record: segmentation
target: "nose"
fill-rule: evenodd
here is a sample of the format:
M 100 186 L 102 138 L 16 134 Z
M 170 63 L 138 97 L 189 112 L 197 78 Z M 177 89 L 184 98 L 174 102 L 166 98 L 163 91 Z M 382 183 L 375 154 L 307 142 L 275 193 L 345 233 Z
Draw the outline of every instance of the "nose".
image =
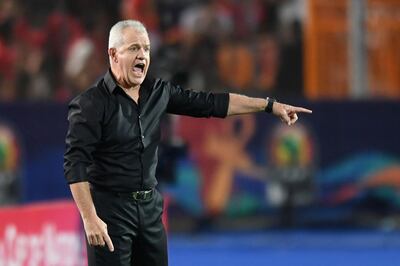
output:
M 140 48 L 138 52 L 137 57 L 139 59 L 144 59 L 145 58 L 144 54 L 145 54 L 144 48 Z

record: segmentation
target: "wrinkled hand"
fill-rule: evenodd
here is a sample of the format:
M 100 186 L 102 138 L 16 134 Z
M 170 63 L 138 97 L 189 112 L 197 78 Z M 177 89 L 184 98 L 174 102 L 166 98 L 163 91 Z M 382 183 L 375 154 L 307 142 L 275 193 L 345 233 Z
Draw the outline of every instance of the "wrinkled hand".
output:
M 83 220 L 85 230 L 89 245 L 94 246 L 103 246 L 103 248 L 106 244 L 111 252 L 115 251 L 114 250 L 114 247 L 110 237 L 109 237 L 107 229 L 107 225 L 97 216 L 96 216 L 89 219 Z
M 312 110 L 307 109 L 305 108 L 293 106 L 277 102 L 275 102 L 272 109 L 272 113 L 280 118 L 282 122 L 284 122 L 289 126 L 295 123 L 298 119 L 297 113 L 312 113 Z

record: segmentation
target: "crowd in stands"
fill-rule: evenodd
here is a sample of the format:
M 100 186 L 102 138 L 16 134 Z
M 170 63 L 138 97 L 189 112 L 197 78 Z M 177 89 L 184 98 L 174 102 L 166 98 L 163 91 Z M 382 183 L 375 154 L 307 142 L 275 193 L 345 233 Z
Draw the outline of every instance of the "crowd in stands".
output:
M 21 100 L 65 102 L 88 87 L 106 71 L 108 66 L 107 46 L 109 29 L 117 21 L 123 19 L 137 19 L 144 23 L 150 35 L 152 60 L 149 74 L 171 80 L 180 85 L 198 90 L 228 91 L 245 93 L 253 96 L 302 97 L 303 84 L 302 59 L 302 38 L 303 0 L 297 0 L 101 0 L 1 0 L 0 5 L 0 102 Z

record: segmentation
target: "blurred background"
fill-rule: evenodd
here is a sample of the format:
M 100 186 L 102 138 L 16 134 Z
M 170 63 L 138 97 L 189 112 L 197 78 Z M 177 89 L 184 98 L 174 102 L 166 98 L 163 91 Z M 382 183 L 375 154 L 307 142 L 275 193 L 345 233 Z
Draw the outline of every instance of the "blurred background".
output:
M 302 115 L 295 126 L 288 127 L 266 114 L 247 115 L 223 119 L 199 119 L 166 115 L 162 125 L 163 139 L 158 170 L 159 188 L 165 196 L 165 219 L 169 234 L 170 265 L 219 265 L 398 265 L 400 244 L 400 0 L 102 0 L 0 0 L 0 265 L 85 265 L 85 253 L 79 216 L 63 176 L 64 141 L 67 128 L 67 104 L 75 96 L 96 82 L 108 69 L 107 45 L 109 28 L 120 19 L 138 19 L 147 27 L 151 42 L 151 58 L 150 75 L 167 79 L 185 87 L 197 90 L 234 92 L 259 97 L 275 97 L 280 101 L 313 109 L 313 115 Z

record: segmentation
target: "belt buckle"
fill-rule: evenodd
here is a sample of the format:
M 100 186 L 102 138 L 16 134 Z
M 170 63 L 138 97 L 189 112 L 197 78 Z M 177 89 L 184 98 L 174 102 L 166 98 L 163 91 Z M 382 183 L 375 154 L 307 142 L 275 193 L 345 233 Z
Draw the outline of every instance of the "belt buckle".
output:
M 132 192 L 132 195 L 135 200 L 143 200 L 147 199 L 147 195 L 150 194 L 150 191 L 134 191 L 136 192 Z
M 132 192 L 132 196 L 135 200 L 139 200 L 142 199 L 144 194 L 143 191 L 134 191 L 136 192 Z

